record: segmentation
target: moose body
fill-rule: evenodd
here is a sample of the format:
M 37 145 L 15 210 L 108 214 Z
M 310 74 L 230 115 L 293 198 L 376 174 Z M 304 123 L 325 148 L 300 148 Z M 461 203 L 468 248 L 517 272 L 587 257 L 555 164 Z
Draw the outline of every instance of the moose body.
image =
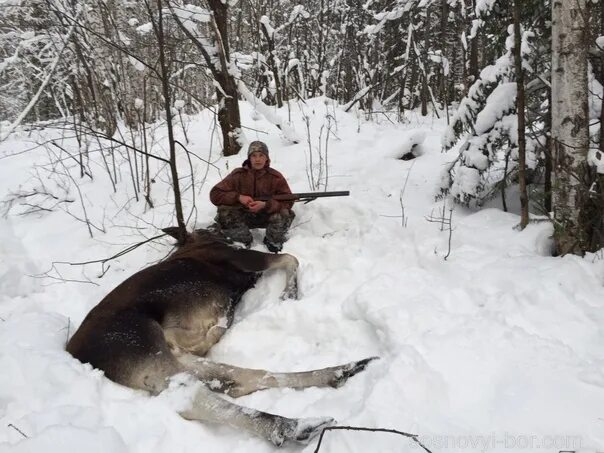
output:
M 167 260 L 138 272 L 119 285 L 91 310 L 67 345 L 67 351 L 79 360 L 103 371 L 109 379 L 123 385 L 157 394 L 169 387 L 171 377 L 184 373 L 204 385 L 198 385 L 189 407 L 180 410 L 180 414 L 187 419 L 221 422 L 253 432 L 278 445 L 290 440 L 305 442 L 334 421 L 330 418 L 292 419 L 239 406 L 218 396 L 216 391 L 237 397 L 259 390 L 278 387 L 303 388 L 313 386 L 339 387 L 351 376 L 363 370 L 370 359 L 318 370 L 290 373 L 274 373 L 263 370 L 247 369 L 214 362 L 204 358 L 209 349 L 219 340 L 232 322 L 235 307 L 246 291 L 254 285 L 261 272 L 270 269 L 286 270 L 285 296 L 294 297 L 297 293 L 296 273 L 299 262 L 290 254 L 271 254 L 245 249 L 236 249 L 210 232 L 199 230 L 186 236 L 184 243 Z M 178 238 L 177 228 L 167 228 L 166 233 Z

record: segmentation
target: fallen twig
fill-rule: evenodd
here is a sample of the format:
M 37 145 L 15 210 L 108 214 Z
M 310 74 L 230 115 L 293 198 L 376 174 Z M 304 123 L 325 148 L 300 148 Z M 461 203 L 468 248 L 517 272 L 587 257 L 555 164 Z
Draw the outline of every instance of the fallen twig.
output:
M 28 438 L 30 438 L 17 427 L 11 423 L 10 422 L 7 426 L 14 429 L 22 435 L 23 437 Z
M 52 263 L 51 269 L 41 274 L 31 276 L 33 277 L 40 278 L 48 278 L 58 280 L 65 282 L 86 283 L 97 285 L 98 284 L 90 280 L 85 281 L 81 280 L 67 279 L 62 276 L 59 269 L 58 270 L 57 265 L 82 266 L 89 264 L 101 263 L 102 267 L 102 271 L 98 278 L 102 278 L 108 270 L 105 266 L 106 263 L 110 261 L 126 254 L 149 242 L 153 241 L 166 235 L 167 234 L 162 234 L 153 237 L 141 242 L 132 245 L 109 257 L 93 260 L 82 262 L 76 262 L 56 261 Z M 59 276 L 59 278 L 50 274 L 54 270 Z
M 318 453 L 320 449 L 323 438 L 326 431 L 345 430 L 354 431 L 377 432 L 381 432 L 395 434 L 411 439 L 415 442 L 425 451 L 429 453 L 432 453 L 422 442 L 417 439 L 418 435 L 404 432 L 392 429 L 378 428 L 355 427 L 349 426 L 333 426 L 331 427 L 324 428 L 320 435 L 318 443 L 314 453 Z

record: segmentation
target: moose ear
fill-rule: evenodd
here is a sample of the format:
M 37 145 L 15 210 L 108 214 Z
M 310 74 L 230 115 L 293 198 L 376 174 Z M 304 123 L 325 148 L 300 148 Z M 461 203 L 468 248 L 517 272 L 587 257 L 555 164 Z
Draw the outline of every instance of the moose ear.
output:
M 172 237 L 177 240 L 180 240 L 179 229 L 178 227 L 166 227 L 168 228 L 164 228 L 160 231 L 162 231 Z

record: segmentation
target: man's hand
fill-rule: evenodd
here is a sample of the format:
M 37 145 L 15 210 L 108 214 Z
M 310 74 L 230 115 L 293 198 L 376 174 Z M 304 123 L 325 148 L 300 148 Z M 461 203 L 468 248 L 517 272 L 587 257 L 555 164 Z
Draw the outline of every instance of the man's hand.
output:
M 251 212 L 256 213 L 262 210 L 266 207 L 266 202 L 262 201 L 252 201 L 252 202 L 248 204 L 248 208 Z
M 250 204 L 254 203 L 254 201 L 252 197 L 245 195 L 239 195 L 238 199 L 241 204 L 249 208 Z

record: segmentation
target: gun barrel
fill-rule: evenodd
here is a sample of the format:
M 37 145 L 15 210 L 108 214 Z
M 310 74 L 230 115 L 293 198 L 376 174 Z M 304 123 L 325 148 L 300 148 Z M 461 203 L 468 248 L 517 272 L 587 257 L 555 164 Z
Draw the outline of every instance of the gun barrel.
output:
M 351 192 L 347 191 L 333 191 L 329 192 L 320 192 L 298 193 L 294 193 L 290 195 L 298 198 L 313 198 L 328 197 L 349 196 Z
M 307 199 L 308 200 L 324 197 L 332 197 L 349 196 L 351 192 L 347 191 L 330 191 L 328 192 L 314 192 L 302 193 L 282 194 L 270 196 L 262 196 L 256 197 L 257 200 L 266 201 L 271 199 L 285 201 L 294 201 Z

